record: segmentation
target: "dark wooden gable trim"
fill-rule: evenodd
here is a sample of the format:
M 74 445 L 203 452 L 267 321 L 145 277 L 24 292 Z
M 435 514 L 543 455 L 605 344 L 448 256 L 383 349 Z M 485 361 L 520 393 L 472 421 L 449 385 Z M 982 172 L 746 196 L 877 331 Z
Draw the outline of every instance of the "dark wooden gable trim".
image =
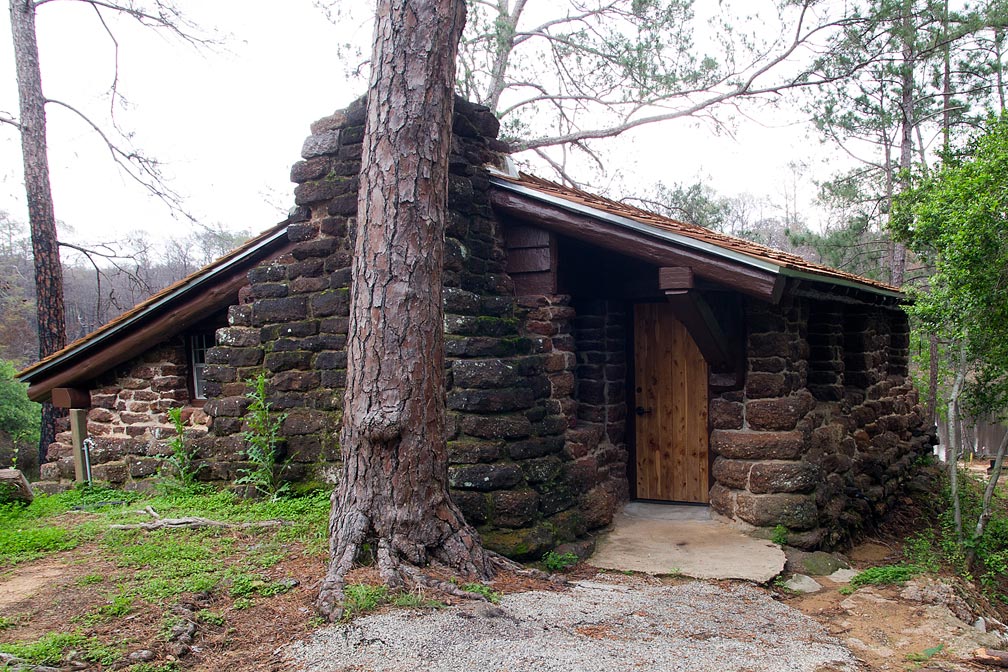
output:
M 550 232 L 567 236 L 661 267 L 688 267 L 698 276 L 768 302 L 778 302 L 785 282 L 783 276 L 726 259 L 683 248 L 639 232 L 502 189 L 492 189 L 491 202 L 496 211 Z
M 557 292 L 557 242 L 555 234 L 542 229 L 515 222 L 509 222 L 502 227 L 507 257 L 506 270 L 514 282 L 515 292 L 518 296 L 542 294 L 552 294 Z
M 137 356 L 173 335 L 186 330 L 219 310 L 230 301 L 235 301 L 240 288 L 247 283 L 245 268 L 221 279 L 211 287 L 171 306 L 159 315 L 121 335 L 112 342 L 83 359 L 44 378 L 31 382 L 27 396 L 37 401 L 47 398 L 55 387 L 80 387 L 90 380 L 113 368 Z

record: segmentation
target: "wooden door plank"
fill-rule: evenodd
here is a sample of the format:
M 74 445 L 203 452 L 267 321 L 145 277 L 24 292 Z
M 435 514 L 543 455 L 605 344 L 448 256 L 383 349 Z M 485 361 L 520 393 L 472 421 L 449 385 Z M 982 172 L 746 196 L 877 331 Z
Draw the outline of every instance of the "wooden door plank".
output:
M 672 407 L 674 395 L 669 383 L 673 370 L 673 363 L 675 347 L 675 336 L 673 326 L 668 320 L 665 311 L 661 310 L 660 304 L 654 304 L 656 326 L 656 350 L 658 354 L 655 366 L 659 373 L 656 386 L 656 406 L 653 413 L 659 420 L 658 436 L 660 447 L 661 468 L 659 472 L 661 499 L 669 500 L 674 498 L 674 482 L 676 466 L 674 445 L 670 438 L 675 430 L 675 419 Z
M 689 420 L 689 389 L 687 377 L 690 339 L 683 326 L 668 311 L 670 320 L 674 326 L 675 353 L 673 363 L 673 411 L 675 419 L 675 426 L 673 436 L 676 468 L 675 483 L 675 501 L 689 501 L 689 485 L 691 466 L 687 458 L 690 449 Z
M 634 418 L 636 434 L 637 497 L 645 499 L 707 503 L 709 499 L 707 408 L 707 362 L 685 327 L 666 304 L 639 304 L 634 307 L 634 368 L 636 384 L 634 404 L 650 411 Z
M 662 420 L 660 412 L 664 395 L 664 377 L 661 365 L 663 360 L 661 345 L 662 332 L 660 315 L 657 304 L 648 304 L 648 352 L 647 385 L 644 407 L 648 411 L 645 415 L 648 427 L 648 451 L 651 456 L 651 470 L 649 488 L 653 500 L 665 499 L 664 472 L 666 460 L 662 446 Z
M 689 439 L 689 459 L 691 475 L 689 493 L 690 501 L 708 502 L 707 447 L 707 388 L 706 384 L 707 366 L 695 344 L 689 356 L 689 396 L 688 411 L 690 424 Z

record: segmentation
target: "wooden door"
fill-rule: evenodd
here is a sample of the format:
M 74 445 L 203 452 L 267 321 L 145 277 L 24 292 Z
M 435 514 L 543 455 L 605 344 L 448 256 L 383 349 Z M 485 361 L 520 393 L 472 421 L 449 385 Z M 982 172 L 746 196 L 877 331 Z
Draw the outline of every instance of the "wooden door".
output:
M 704 503 L 709 502 L 708 413 L 708 367 L 696 344 L 683 325 L 675 318 L 669 304 L 636 304 L 634 321 L 635 397 L 636 497 L 643 499 Z

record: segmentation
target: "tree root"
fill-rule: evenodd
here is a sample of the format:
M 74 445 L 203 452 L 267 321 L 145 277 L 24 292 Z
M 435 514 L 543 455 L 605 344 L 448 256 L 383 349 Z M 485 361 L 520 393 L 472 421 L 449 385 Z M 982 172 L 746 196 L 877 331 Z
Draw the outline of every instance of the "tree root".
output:
M 488 598 L 482 594 L 466 590 L 455 583 L 439 578 L 433 573 L 425 571 L 391 549 L 391 544 L 386 540 L 380 540 L 377 544 L 377 568 L 383 582 L 392 590 L 412 590 L 419 587 L 428 588 L 449 596 L 469 601 L 488 602 Z M 323 581 L 316 604 L 319 613 L 331 622 L 339 621 L 343 616 L 345 576 L 353 567 L 352 558 L 356 555 L 345 548 L 340 556 L 344 562 L 334 562 Z M 568 583 L 563 576 L 528 567 L 492 551 L 484 550 L 493 574 L 505 571 L 527 578 L 564 585 Z M 430 568 L 451 573 L 453 570 L 441 561 L 435 561 L 430 564 Z M 483 577 L 473 576 L 474 581 Z
M 272 528 L 290 525 L 291 521 L 278 520 L 232 523 L 199 517 L 163 518 L 151 507 L 149 506 L 137 513 L 145 513 L 156 519 L 152 522 L 129 524 L 114 524 L 109 526 L 110 529 L 124 530 L 139 529 L 150 531 L 160 529 L 186 529 L 215 528 L 247 529 L 254 528 Z

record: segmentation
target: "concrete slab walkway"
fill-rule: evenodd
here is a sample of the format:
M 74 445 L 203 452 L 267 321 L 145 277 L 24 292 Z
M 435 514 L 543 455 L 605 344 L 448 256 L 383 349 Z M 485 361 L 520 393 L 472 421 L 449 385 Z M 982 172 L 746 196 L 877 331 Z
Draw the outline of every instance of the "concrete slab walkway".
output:
M 766 540 L 755 539 L 724 523 L 712 519 L 709 508 L 700 506 L 686 506 L 632 502 L 614 517 L 611 531 L 600 537 L 595 554 L 588 560 L 588 564 L 599 568 L 642 572 L 650 574 L 680 574 L 701 579 L 741 579 L 761 583 L 771 580 L 783 570 L 785 559 L 783 551 L 776 545 Z

